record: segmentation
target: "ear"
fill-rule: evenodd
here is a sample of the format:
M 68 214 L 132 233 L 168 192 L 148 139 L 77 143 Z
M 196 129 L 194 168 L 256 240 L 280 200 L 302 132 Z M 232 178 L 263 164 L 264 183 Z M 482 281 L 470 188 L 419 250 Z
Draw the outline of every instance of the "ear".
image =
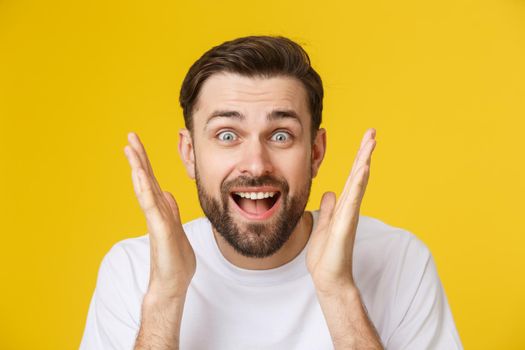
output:
M 187 129 L 184 128 L 179 130 L 179 141 L 178 148 L 180 157 L 183 162 L 186 169 L 188 175 L 191 179 L 195 179 L 195 162 L 193 142 L 191 134 Z
M 312 146 L 312 177 L 316 177 L 325 154 L 326 150 L 326 131 L 323 127 L 317 131 L 316 136 L 314 142 Z

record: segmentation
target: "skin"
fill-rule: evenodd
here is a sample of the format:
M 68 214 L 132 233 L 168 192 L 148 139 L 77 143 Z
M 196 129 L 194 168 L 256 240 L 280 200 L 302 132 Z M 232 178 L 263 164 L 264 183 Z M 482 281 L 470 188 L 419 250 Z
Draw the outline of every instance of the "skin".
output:
M 228 73 L 213 75 L 204 83 L 194 111 L 194 129 L 192 133 L 184 129 L 180 131 L 179 151 L 189 176 L 195 180 L 197 168 L 201 186 L 216 199 L 220 198 L 221 183 L 242 176 L 258 177 L 267 174 L 287 180 L 291 195 L 299 193 L 318 172 L 326 150 L 326 133 L 323 128 L 318 131 L 312 144 L 310 133 L 310 116 L 304 87 L 298 80 L 284 77 L 262 78 L 250 78 Z M 321 201 L 318 226 L 312 233 L 312 216 L 306 212 L 302 215 L 288 240 L 275 254 L 262 258 L 249 257 L 238 253 L 214 230 L 216 241 L 224 257 L 237 266 L 248 269 L 268 269 L 280 266 L 296 257 L 310 239 L 310 246 L 307 256 L 307 266 L 315 285 L 318 298 L 336 349 L 383 349 L 379 337 L 367 315 L 352 275 L 353 248 L 361 203 L 368 183 L 371 155 L 375 147 L 375 129 L 367 129 L 339 201 L 333 192 L 325 193 Z M 142 322 L 135 349 L 177 349 L 185 296 L 196 266 L 195 254 L 183 230 L 176 201 L 170 193 L 162 190 L 155 178 L 143 145 L 135 133 L 130 133 L 124 150 L 131 167 L 134 189 L 145 216 L 150 237 L 151 270 L 149 286 L 142 305 Z M 249 231 L 249 223 L 255 221 L 230 208 L 230 213 L 244 234 L 256 240 L 257 236 Z M 271 121 L 266 117 L 274 110 L 294 111 L 295 118 L 277 118 Z M 209 119 L 217 111 L 237 111 L 243 118 L 222 115 Z M 283 142 L 277 142 L 276 132 L 284 131 L 294 136 Z M 226 129 L 238 136 L 233 140 L 224 134 Z M 271 223 L 274 216 L 258 222 Z

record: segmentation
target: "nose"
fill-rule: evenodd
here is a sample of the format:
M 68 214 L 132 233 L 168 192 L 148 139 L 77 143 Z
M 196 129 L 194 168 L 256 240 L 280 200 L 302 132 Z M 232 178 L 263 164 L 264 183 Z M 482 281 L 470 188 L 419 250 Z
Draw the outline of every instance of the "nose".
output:
M 273 166 L 271 160 L 271 155 L 269 151 L 259 139 L 257 139 L 250 142 L 245 142 L 242 152 L 241 159 L 238 166 L 239 172 L 243 175 L 251 177 L 258 177 L 270 174 L 273 172 Z

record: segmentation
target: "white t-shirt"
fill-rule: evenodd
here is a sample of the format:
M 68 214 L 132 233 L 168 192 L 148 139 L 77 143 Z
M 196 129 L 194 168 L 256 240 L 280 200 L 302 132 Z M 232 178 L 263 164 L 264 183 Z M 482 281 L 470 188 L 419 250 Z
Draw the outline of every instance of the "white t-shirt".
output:
M 287 264 L 268 270 L 249 270 L 239 268 L 224 258 L 218 247 L 207 218 L 199 218 L 184 225 L 184 230 L 196 254 L 197 268 L 187 293 L 180 331 L 180 350 L 212 349 L 217 350 L 250 349 L 317 350 L 334 348 L 305 260 L 308 243 L 302 252 Z M 456 350 L 462 347 L 433 259 L 428 249 L 418 238 L 408 231 L 393 227 L 371 217 L 360 216 L 354 248 L 353 276 L 369 315 L 387 349 L 419 350 L 428 349 Z M 132 349 L 140 327 L 142 298 L 147 290 L 149 278 L 149 236 L 144 236 L 124 240 L 114 245 L 104 258 L 100 266 L 96 287 L 91 301 L 80 349 Z M 315 226 L 319 214 L 316 210 L 313 214 Z

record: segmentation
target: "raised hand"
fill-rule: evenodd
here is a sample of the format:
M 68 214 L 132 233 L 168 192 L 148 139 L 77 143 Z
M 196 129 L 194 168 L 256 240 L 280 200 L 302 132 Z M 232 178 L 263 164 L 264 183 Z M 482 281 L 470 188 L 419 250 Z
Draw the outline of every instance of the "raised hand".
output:
M 158 300 L 177 300 L 184 299 L 191 280 L 196 270 L 196 260 L 194 252 L 186 236 L 181 223 L 178 207 L 172 194 L 161 189 L 155 177 L 149 160 L 143 145 L 135 133 L 128 133 L 129 144 L 125 146 L 124 151 L 131 167 L 133 185 L 135 193 L 146 219 L 150 242 L 150 278 L 147 294 Z
M 371 128 L 366 131 L 363 137 L 359 151 L 354 161 L 353 166 L 342 193 L 337 203 L 334 192 L 328 192 L 324 194 L 321 203 L 318 225 L 310 238 L 310 243 L 307 258 L 307 266 L 317 290 L 324 294 L 339 293 L 342 289 L 355 287 L 352 271 L 353 248 L 359 216 L 360 207 L 369 177 L 371 155 L 375 147 L 375 129 Z

